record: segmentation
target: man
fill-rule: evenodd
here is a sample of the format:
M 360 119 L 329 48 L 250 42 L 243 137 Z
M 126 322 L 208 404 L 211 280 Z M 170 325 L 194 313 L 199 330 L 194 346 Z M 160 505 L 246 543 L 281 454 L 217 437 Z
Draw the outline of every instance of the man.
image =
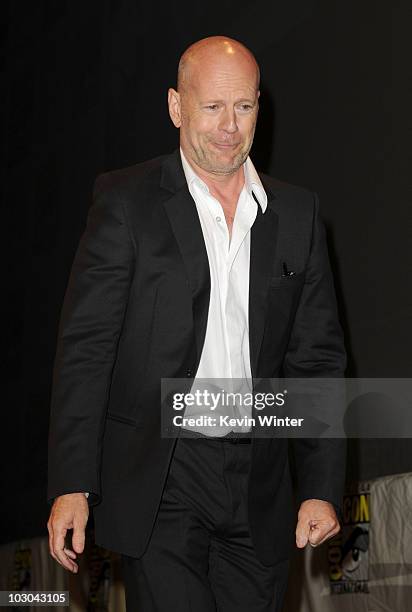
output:
M 82 552 L 90 505 L 94 507 L 96 543 L 122 554 L 128 610 L 264 611 L 281 609 L 286 583 L 291 537 L 295 530 L 297 547 L 319 544 L 340 530 L 334 507 L 339 506 L 343 482 L 345 450 L 341 440 L 293 440 L 297 468 L 299 513 L 296 526 L 293 509 L 286 439 L 254 437 L 250 428 L 225 427 L 215 435 L 212 429 L 198 435 L 188 426 L 188 437 L 176 439 L 160 436 L 160 378 L 212 378 L 342 377 L 346 360 L 323 229 L 316 194 L 257 174 L 249 157 L 258 113 L 259 69 L 251 52 L 238 42 L 226 37 L 210 37 L 193 44 L 180 58 L 177 91 L 170 89 L 168 99 L 171 119 L 180 132 L 180 151 L 144 163 L 101 175 L 95 184 L 94 203 L 74 262 L 62 314 L 54 375 L 49 448 L 49 501 L 54 500 L 48 525 L 51 555 L 68 570 L 77 572 L 76 557 Z M 64 536 L 73 527 L 72 547 L 65 547 Z

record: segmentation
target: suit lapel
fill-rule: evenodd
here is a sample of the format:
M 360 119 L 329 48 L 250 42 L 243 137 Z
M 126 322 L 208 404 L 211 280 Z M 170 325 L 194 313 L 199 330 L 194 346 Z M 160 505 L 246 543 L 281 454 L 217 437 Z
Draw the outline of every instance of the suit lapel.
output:
M 194 322 L 198 360 L 199 362 L 206 332 L 210 294 L 210 273 L 207 253 L 202 230 L 195 203 L 189 192 L 181 163 L 180 154 L 178 149 L 163 161 L 161 186 L 172 194 L 163 204 L 168 217 L 183 260 L 192 293 Z M 266 316 L 268 283 L 273 265 L 277 241 L 278 217 L 271 207 L 271 202 L 275 197 L 268 187 L 264 185 L 268 198 L 268 204 L 264 215 L 258 204 L 258 213 L 251 230 L 249 294 L 249 340 L 252 375 L 256 376 L 260 349 L 263 336 Z
M 257 377 L 258 361 L 264 330 L 268 304 L 267 295 L 269 278 L 272 272 L 277 242 L 278 222 L 278 216 L 270 206 L 274 196 L 265 184 L 264 186 L 268 197 L 268 204 L 264 214 L 258 205 L 258 213 L 251 230 L 250 263 L 249 296 L 249 340 L 252 377 Z
M 188 189 L 181 162 L 179 149 L 168 157 L 163 165 L 161 186 L 172 193 L 171 197 L 165 201 L 163 205 L 167 214 L 184 263 L 192 294 L 193 306 L 193 313 L 198 361 L 199 362 L 206 332 L 210 293 L 210 273 L 207 253 L 202 230 L 195 203 Z

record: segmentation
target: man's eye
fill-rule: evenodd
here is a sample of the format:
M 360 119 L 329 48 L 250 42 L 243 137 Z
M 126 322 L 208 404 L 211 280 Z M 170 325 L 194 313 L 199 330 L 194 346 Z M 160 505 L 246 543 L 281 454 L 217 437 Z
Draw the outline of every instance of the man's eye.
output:
M 252 105 L 248 104 L 241 104 L 240 106 L 240 110 L 244 111 L 248 111 L 252 109 L 253 107 Z
M 218 107 L 218 105 L 216 104 L 210 104 L 212 105 L 207 105 L 206 108 L 212 110 L 216 110 Z

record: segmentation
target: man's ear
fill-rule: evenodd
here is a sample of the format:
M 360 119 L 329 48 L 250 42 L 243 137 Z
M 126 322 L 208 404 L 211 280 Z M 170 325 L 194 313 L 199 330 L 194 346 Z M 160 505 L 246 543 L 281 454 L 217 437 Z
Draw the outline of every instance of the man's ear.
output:
M 180 95 L 177 91 L 172 88 L 169 88 L 168 93 L 168 100 L 169 114 L 173 123 L 177 129 L 181 127 L 181 106 Z

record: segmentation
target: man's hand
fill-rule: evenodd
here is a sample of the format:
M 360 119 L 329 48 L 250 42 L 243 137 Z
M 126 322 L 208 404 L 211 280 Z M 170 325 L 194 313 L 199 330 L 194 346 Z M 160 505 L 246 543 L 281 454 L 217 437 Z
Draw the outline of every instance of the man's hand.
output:
M 85 541 L 85 530 L 89 514 L 88 503 L 85 494 L 80 492 L 67 494 L 57 497 L 53 504 L 47 525 L 49 533 L 49 547 L 51 556 L 65 568 L 74 573 L 78 572 L 78 566 L 73 559 L 76 559 L 77 555 L 83 552 Z M 65 537 L 68 529 L 73 529 L 72 542 L 73 551 L 65 547 Z
M 298 548 L 304 548 L 309 541 L 311 546 L 315 547 L 332 537 L 340 531 L 340 526 L 333 505 L 326 501 L 314 499 L 310 499 L 302 502 L 298 515 L 298 521 L 296 531 L 296 544 Z

